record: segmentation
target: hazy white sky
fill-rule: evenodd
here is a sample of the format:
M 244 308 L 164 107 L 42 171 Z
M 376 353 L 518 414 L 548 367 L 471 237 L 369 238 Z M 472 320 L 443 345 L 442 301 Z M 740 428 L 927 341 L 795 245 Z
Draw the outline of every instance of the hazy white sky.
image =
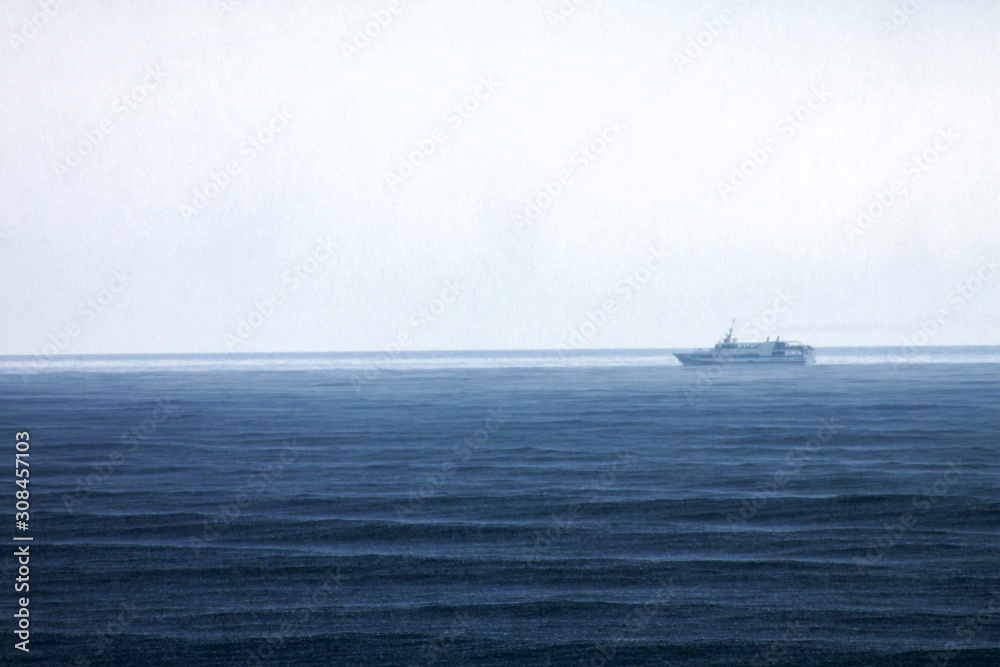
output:
M 681 347 L 713 344 L 735 315 L 740 334 L 780 335 L 820 345 L 897 345 L 925 328 L 927 344 L 997 344 L 1000 320 L 998 201 L 1000 128 L 1000 4 L 991 0 L 719 2 L 286 2 L 66 3 L 6 2 L 0 12 L 0 295 L 0 354 L 353 350 L 595 347 Z

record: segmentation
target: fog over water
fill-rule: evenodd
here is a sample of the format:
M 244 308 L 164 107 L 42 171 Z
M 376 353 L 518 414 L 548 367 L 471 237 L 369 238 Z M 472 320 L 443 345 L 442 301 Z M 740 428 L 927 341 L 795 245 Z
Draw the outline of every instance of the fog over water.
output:
M 825 3 L 761 2 L 409 2 L 339 3 L 222 1 L 213 3 L 120 4 L 12 2 L 0 8 L 0 280 L 0 354 L 61 354 L 582 348 L 676 348 L 714 344 L 735 316 L 740 339 L 779 335 L 819 346 L 985 345 L 997 343 L 1000 285 L 997 244 L 1000 5 L 984 0 Z

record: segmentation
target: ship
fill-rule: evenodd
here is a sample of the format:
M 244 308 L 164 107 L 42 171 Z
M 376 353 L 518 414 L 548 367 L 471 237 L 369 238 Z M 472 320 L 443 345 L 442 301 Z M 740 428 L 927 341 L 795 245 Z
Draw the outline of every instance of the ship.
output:
M 803 365 L 815 363 L 815 351 L 813 347 L 796 341 L 781 341 L 780 336 L 771 342 L 769 336 L 765 342 L 741 343 L 732 337 L 735 317 L 728 332 L 713 348 L 674 353 L 675 357 L 684 365 L 699 365 L 735 363 L 779 365 Z

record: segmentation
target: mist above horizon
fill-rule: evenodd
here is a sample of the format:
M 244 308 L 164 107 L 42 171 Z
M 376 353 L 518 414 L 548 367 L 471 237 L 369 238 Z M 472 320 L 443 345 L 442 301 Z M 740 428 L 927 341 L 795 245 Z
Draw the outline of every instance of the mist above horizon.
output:
M 1000 307 L 997 216 L 1000 136 L 999 5 L 981 0 L 768 5 L 742 0 L 670 6 L 649 2 L 444 3 L 262 3 L 225 0 L 158 7 L 17 2 L 0 9 L 0 120 L 3 124 L 0 215 L 4 319 L 0 355 L 253 352 L 676 348 L 712 346 L 736 317 L 735 336 L 741 340 L 796 339 L 814 345 L 944 346 L 997 344 Z

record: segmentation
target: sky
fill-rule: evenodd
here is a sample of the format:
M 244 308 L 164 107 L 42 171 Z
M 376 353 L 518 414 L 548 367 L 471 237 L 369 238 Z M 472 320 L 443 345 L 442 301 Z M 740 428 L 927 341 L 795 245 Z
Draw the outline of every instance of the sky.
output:
M 734 318 L 740 340 L 779 336 L 818 345 L 983 345 L 1000 343 L 999 189 L 1000 185 L 1000 5 L 990 0 L 621 2 L 589 0 L 484 2 L 328 2 L 243 0 L 102 3 L 44 1 L 4 3 L 0 20 L 0 355 L 491 349 L 677 348 L 713 345 Z

